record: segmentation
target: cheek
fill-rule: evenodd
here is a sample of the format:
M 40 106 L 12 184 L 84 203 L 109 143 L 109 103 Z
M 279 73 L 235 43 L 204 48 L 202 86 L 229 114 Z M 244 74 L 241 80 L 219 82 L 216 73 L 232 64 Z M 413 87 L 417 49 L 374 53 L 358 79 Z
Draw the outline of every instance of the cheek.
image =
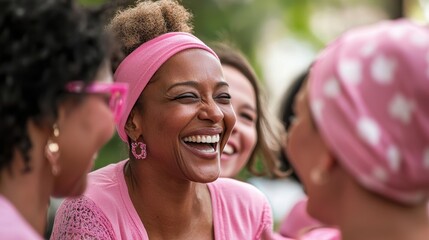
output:
M 71 150 L 64 153 L 73 156 L 85 158 L 91 157 L 113 136 L 114 128 L 113 116 L 106 104 L 101 101 L 94 101 L 85 102 L 82 106 L 79 106 L 68 115 L 63 123 L 64 129 L 61 134 L 62 144 L 64 151 Z
M 221 108 L 224 115 L 224 120 L 226 132 L 229 134 L 233 129 L 235 124 L 236 124 L 236 116 L 234 111 L 232 107 L 232 105 L 228 105 Z
M 294 123 L 290 129 L 288 133 L 286 144 L 286 151 L 289 158 L 295 169 L 296 168 L 299 173 L 305 164 L 306 158 L 304 153 L 308 151 L 305 149 L 308 145 L 308 142 L 306 140 L 306 135 L 304 127 L 302 123 Z
M 113 136 L 115 128 L 114 125 L 113 115 L 109 108 L 103 103 L 96 100 L 93 104 L 89 105 L 87 109 L 87 114 L 85 114 L 86 117 L 82 123 L 82 129 L 86 130 L 88 134 L 87 135 L 91 134 L 91 136 L 87 136 L 91 139 L 94 139 L 94 144 L 95 142 L 96 147 L 101 147 Z
M 249 159 L 251 154 L 256 146 L 257 138 L 256 126 L 243 123 L 238 122 L 237 120 L 236 127 L 236 131 L 238 131 L 241 137 L 240 138 L 242 149 L 241 153 L 243 158 L 248 159 Z

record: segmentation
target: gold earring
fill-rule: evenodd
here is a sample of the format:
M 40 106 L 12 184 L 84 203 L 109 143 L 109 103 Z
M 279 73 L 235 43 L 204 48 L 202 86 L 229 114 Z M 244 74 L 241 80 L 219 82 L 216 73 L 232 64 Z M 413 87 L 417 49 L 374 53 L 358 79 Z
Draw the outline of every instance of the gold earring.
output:
M 53 175 L 56 176 L 58 175 L 60 170 L 59 168 L 58 161 L 60 153 L 59 144 L 55 142 L 51 137 L 47 142 L 45 149 L 45 155 L 51 165 L 51 170 Z M 55 123 L 53 126 L 53 134 L 54 138 L 58 138 L 60 133 L 59 129 L 57 124 Z

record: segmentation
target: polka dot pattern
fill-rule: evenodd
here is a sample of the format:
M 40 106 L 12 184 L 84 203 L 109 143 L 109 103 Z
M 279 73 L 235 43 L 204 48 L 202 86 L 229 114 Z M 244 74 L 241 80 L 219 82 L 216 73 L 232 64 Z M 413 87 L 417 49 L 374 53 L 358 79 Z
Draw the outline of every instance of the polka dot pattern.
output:
M 349 31 L 326 48 L 312 67 L 309 88 L 310 105 L 322 137 L 344 166 L 362 185 L 387 197 L 406 203 L 416 203 L 428 196 L 429 182 L 429 96 L 429 29 L 417 25 L 406 20 L 393 20 Z M 421 186 L 425 186 L 425 191 L 420 191 Z
M 411 36 L 410 42 L 415 46 L 419 48 L 422 48 L 428 45 L 429 41 L 429 36 L 420 32 L 417 32 Z
M 396 64 L 395 60 L 387 57 L 383 55 L 378 55 L 373 61 L 371 67 L 371 75 L 372 79 L 381 84 L 386 84 L 390 83 L 393 79 L 394 71 L 395 73 Z
M 399 171 L 401 162 L 401 156 L 399 150 L 396 146 L 392 145 L 388 147 L 387 150 L 386 157 L 387 155 L 388 164 L 391 170 L 392 170 L 395 172 Z
M 359 135 L 363 140 L 371 145 L 375 145 L 374 146 L 378 144 L 380 140 L 380 128 L 379 128 L 377 123 L 372 119 L 367 117 L 362 117 L 362 118 L 358 120 L 357 127 Z
M 373 42 L 369 42 L 368 44 L 367 42 L 361 50 L 361 55 L 364 57 L 368 57 L 372 55 L 373 55 L 376 50 L 377 46 L 377 44 Z
M 414 105 L 412 101 L 407 99 L 401 94 L 396 94 L 392 100 L 389 105 L 389 112 L 392 118 L 397 119 L 403 123 L 405 124 L 409 124 L 411 120 L 412 113 L 414 109 Z
M 398 40 L 399 40 L 405 36 L 407 31 L 406 27 L 402 26 L 403 25 L 396 25 L 398 26 L 394 26 L 389 29 L 388 33 L 393 39 Z
M 320 100 L 315 100 L 311 102 L 311 107 L 315 118 L 317 119 L 321 119 L 322 115 L 323 105 L 323 101 L 319 99 Z
M 357 84 L 361 81 L 362 77 L 361 65 L 359 61 L 352 59 L 345 59 L 339 63 L 339 72 L 341 79 L 342 79 L 347 82 L 353 84 Z
M 327 81 L 324 85 L 323 91 L 327 97 L 334 97 L 338 96 L 340 92 L 340 88 L 338 82 L 335 78 L 331 78 L 331 79 Z

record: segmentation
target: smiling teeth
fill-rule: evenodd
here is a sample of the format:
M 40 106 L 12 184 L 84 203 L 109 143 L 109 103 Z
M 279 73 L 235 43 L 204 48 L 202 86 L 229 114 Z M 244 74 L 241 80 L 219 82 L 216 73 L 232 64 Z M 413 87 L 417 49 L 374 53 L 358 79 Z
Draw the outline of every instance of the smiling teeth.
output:
M 232 146 L 228 144 L 226 144 L 223 150 L 223 153 L 228 154 L 230 155 L 234 153 L 234 150 Z
M 215 143 L 219 142 L 220 137 L 219 134 L 218 135 L 214 135 L 210 136 L 200 135 L 185 137 L 184 140 L 186 142 L 203 143 Z

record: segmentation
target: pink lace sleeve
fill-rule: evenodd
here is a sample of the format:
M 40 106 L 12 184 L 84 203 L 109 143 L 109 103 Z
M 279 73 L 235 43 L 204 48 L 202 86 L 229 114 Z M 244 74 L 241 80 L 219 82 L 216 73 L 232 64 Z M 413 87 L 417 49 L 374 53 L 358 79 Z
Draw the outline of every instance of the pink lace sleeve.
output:
M 50 240 L 77 239 L 97 239 L 102 240 L 111 239 L 111 240 L 115 239 L 113 229 L 111 224 L 103 212 L 95 204 L 92 200 L 84 196 L 74 199 L 66 199 L 61 205 L 56 214 L 52 234 Z

